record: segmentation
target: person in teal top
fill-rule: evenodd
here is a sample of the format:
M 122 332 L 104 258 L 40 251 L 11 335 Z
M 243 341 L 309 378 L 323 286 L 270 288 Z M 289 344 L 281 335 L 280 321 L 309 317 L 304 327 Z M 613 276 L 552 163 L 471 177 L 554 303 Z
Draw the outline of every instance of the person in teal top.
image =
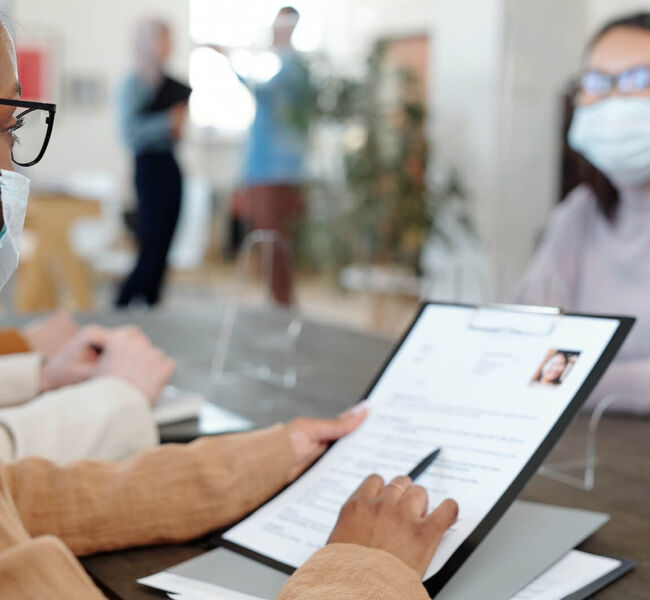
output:
M 272 48 L 280 60 L 280 71 L 266 83 L 255 83 L 237 75 L 255 97 L 256 113 L 251 129 L 240 189 L 234 196 L 233 212 L 252 229 L 276 232 L 274 246 L 270 287 L 274 299 L 278 304 L 286 306 L 294 302 L 291 232 L 293 223 L 304 211 L 305 204 L 301 187 L 305 181 L 304 160 L 307 148 L 307 125 L 298 125 L 299 104 L 304 101 L 304 92 L 309 83 L 309 72 L 290 42 L 299 20 L 299 13 L 295 8 L 287 6 L 280 10 L 274 22 Z M 211 46 L 216 50 L 223 52 L 222 48 Z
M 281 49 L 278 53 L 281 65 L 279 72 L 266 83 L 255 84 L 244 78 L 239 78 L 249 89 L 254 96 L 256 104 L 256 113 L 251 129 L 242 182 L 247 186 L 281 183 L 301 185 L 304 179 L 304 158 L 306 150 L 306 132 L 298 130 L 296 126 L 291 120 L 291 114 L 296 103 L 300 101 L 298 94 L 304 75 L 304 67 L 296 53 L 290 49 Z

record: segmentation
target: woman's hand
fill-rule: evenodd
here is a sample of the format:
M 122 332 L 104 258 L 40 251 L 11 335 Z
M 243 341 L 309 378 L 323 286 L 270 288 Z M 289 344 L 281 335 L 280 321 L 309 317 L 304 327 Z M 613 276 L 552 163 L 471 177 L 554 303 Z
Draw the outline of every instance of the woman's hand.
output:
M 61 387 L 80 383 L 92 378 L 95 374 L 99 356 L 96 349 L 103 347 L 110 334 L 109 330 L 98 326 L 89 326 L 81 329 L 66 343 L 59 349 L 53 352 L 44 362 L 41 373 L 41 382 L 40 387 L 42 393 Z
M 396 477 L 387 486 L 379 475 L 371 475 L 361 485 L 343 507 L 336 525 L 327 543 L 349 543 L 384 550 L 397 557 L 423 577 L 444 534 L 456 521 L 459 507 L 454 500 L 446 500 L 432 513 L 428 514 L 428 497 L 425 489 L 412 483 L 409 477 Z
M 330 443 L 352 432 L 363 422 L 367 415 L 367 411 L 363 406 L 358 406 L 347 411 L 333 419 L 322 419 L 300 418 L 295 419 L 288 424 L 290 439 L 296 459 L 291 472 L 291 479 L 295 479 L 300 474 L 322 454 Z
M 31 323 L 24 328 L 22 332 L 32 350 L 40 353 L 47 358 L 51 357 L 73 339 L 80 329 L 67 312 L 63 311 L 59 311 L 51 316 Z
M 176 366 L 174 361 L 161 350 L 155 347 L 141 330 L 135 327 L 123 327 L 110 332 L 102 346 L 102 353 L 97 363 L 94 373 L 94 377 L 109 376 L 120 378 L 139 390 L 146 396 L 152 405 L 156 402 L 162 391 L 172 378 Z

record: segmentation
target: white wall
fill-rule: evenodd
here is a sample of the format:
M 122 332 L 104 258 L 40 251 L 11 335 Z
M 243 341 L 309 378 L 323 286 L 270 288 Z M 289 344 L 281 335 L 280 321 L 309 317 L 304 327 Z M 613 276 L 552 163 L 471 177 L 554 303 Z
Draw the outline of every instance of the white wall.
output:
M 559 97 L 562 87 L 578 68 L 586 27 L 585 0 L 437 0 L 432 24 L 434 85 L 432 103 L 436 157 L 442 165 L 457 167 L 473 201 L 473 213 L 487 256 L 493 299 L 504 300 L 524 269 L 549 209 L 557 199 Z
M 337 64 L 353 73 L 362 71 L 365 64 L 365 58 L 377 38 L 426 33 L 433 16 L 433 0 L 325 0 L 323 8 L 322 38 L 324 48 Z
M 55 86 L 53 101 L 59 103 L 54 134 L 47 154 L 40 165 L 29 174 L 37 186 L 39 181 L 58 179 L 71 171 L 98 169 L 110 172 L 118 179 L 125 194 L 130 194 L 130 169 L 129 158 L 120 141 L 116 125 L 115 93 L 121 79 L 131 65 L 132 31 L 138 19 L 151 15 L 162 17 L 169 22 L 174 32 L 175 50 L 172 59 L 172 71 L 186 75 L 189 51 L 187 4 L 185 0 L 122 0 L 98 1 L 80 0 L 20 0 L 15 2 L 12 16 L 16 36 L 27 40 L 45 38 L 54 44 L 60 79 L 72 76 L 87 75 L 100 76 L 109 90 L 106 104 L 96 109 L 73 111 L 65 99 L 65 86 Z
M 650 11 L 650 0 L 590 0 L 589 15 L 588 25 L 590 31 L 594 31 L 603 24 L 606 20 L 637 11 Z
M 587 14 L 587 4 L 581 0 L 507 0 L 506 5 L 506 29 L 503 41 L 504 77 L 500 110 L 500 183 L 497 201 L 492 211 L 497 259 L 496 288 L 499 298 L 504 300 L 527 266 L 550 209 L 557 202 L 559 191 L 562 101 L 568 81 L 578 72 L 584 46 L 583 39 Z
M 499 137 L 500 88 L 502 79 L 501 44 L 504 22 L 499 0 L 436 0 L 432 34 L 432 99 L 430 126 L 434 142 L 433 151 L 437 166 L 443 170 L 457 169 L 473 201 L 473 215 L 481 236 L 491 252 L 494 200 L 497 196 L 499 183 L 497 146 L 495 142 Z

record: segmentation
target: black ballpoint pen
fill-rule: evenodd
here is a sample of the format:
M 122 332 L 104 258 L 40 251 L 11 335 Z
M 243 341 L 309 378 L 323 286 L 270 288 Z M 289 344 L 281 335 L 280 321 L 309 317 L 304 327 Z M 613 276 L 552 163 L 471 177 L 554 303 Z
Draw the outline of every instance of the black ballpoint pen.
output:
M 423 459 L 418 465 L 414 467 L 408 475 L 412 479 L 410 480 L 414 481 L 419 478 L 428 468 L 435 460 L 440 453 L 443 448 L 438 448 Z

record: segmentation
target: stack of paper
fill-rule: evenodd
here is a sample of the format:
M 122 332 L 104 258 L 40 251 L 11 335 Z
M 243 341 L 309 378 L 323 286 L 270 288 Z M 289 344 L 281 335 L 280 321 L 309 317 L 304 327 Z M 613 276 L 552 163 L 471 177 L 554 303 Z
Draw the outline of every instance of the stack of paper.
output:
M 578 592 L 621 567 L 622 561 L 573 550 L 511 599 L 512 600 L 562 600 Z M 168 596 L 174 600 L 266 600 L 193 579 L 164 572 L 139 580 L 139 583 L 168 592 Z
M 159 426 L 198 418 L 201 408 L 205 401 L 204 397 L 198 393 L 182 390 L 173 386 L 166 386 L 154 406 L 153 410 L 155 422 Z
M 576 593 L 615 570 L 622 566 L 622 562 L 614 559 L 585 553 L 577 550 L 573 550 L 515 596 L 512 600 L 562 600 Z
M 167 592 L 169 597 L 175 600 L 264 600 L 250 595 L 238 592 L 216 585 L 166 572 L 163 572 L 138 580 L 138 583 Z

